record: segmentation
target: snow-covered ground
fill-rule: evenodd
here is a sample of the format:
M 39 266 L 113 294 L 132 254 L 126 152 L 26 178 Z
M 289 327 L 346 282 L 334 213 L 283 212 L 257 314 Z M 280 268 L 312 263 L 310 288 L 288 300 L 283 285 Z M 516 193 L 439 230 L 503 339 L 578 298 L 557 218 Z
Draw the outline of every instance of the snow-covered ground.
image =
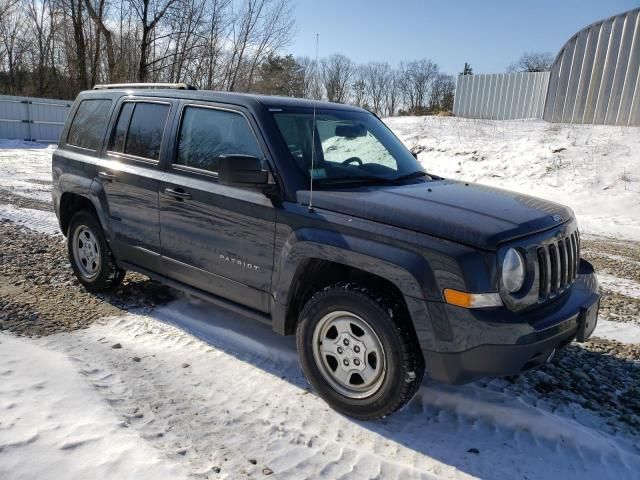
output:
M 584 233 L 640 240 L 640 128 L 584 125 L 568 125 L 552 124 L 542 121 L 497 121 L 466 119 L 451 117 L 398 117 L 385 120 L 410 149 L 419 152 L 419 159 L 429 173 L 491 185 L 553 200 L 572 207 L 578 218 L 579 226 Z
M 93 372 L 81 370 L 67 354 L 57 352 L 33 342 L 2 334 L 0 341 L 0 479 L 120 479 L 129 478 L 154 480 L 187 478 L 177 464 L 171 462 L 141 438 L 135 430 L 128 429 L 119 416 L 86 378 Z
M 265 327 L 196 300 L 182 298 L 149 314 L 127 314 L 97 322 L 87 329 L 30 340 L 0 333 L 0 479 L 175 478 L 367 478 L 403 479 L 424 478 L 637 478 L 640 467 L 640 439 L 611 428 L 606 420 L 574 403 L 562 406 L 510 388 L 503 380 L 452 387 L 425 382 L 413 402 L 403 411 L 381 422 L 357 422 L 337 414 L 310 391 L 299 367 L 293 339 L 278 336 Z M 496 122 L 427 117 L 391 119 L 387 122 L 411 148 L 423 149 L 419 158 L 432 173 L 491 184 L 553 199 L 574 207 L 584 233 L 640 241 L 640 128 L 556 126 L 541 122 Z M 0 140 L 0 217 L 50 235 L 58 229 L 52 211 L 3 203 L 2 192 L 50 205 L 51 147 Z M 640 322 L 619 323 L 602 318 L 595 335 L 633 344 L 640 343 Z M 640 283 L 610 274 L 600 276 L 605 290 L 640 299 Z
M 14 194 L 47 202 L 51 202 L 51 155 L 56 145 L 47 145 L 17 140 L 6 140 L 0 139 L 0 187 Z
M 262 476 L 265 468 L 275 472 L 275 478 L 291 479 L 380 478 L 390 479 L 439 478 L 634 478 L 640 468 L 640 455 L 632 438 L 608 433 L 603 420 L 578 407 L 558 410 L 532 398 L 511 395 L 498 380 L 492 389 L 475 384 L 455 387 L 425 383 L 407 409 L 381 422 L 357 422 L 336 414 L 309 390 L 298 365 L 293 338 L 277 336 L 266 327 L 198 301 L 180 300 L 149 315 L 127 315 L 97 323 L 88 329 L 29 341 L 2 336 L 0 408 L 10 427 L 0 431 L 0 478 L 34 478 L 46 468 L 49 478 L 102 478 L 91 474 L 103 467 L 109 471 L 160 472 L 159 477 L 176 470 L 175 463 L 201 478 L 239 478 Z M 147 444 L 137 452 L 128 452 L 139 444 Z M 106 448 L 105 442 L 113 442 L 115 448 Z M 97 417 L 91 421 L 91 405 Z

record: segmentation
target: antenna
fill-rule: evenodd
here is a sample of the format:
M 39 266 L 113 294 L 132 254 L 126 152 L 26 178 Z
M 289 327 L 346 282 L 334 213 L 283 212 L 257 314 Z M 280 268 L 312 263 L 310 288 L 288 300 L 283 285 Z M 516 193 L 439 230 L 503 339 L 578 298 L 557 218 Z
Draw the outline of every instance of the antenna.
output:
M 317 100 L 316 98 L 318 90 L 318 56 L 319 34 L 316 32 L 316 42 L 315 63 L 314 68 L 315 72 L 314 85 L 313 117 L 312 128 L 312 142 L 310 180 L 310 197 L 308 210 L 313 213 L 313 187 L 315 154 L 316 149 L 315 144 L 316 120 L 316 110 Z

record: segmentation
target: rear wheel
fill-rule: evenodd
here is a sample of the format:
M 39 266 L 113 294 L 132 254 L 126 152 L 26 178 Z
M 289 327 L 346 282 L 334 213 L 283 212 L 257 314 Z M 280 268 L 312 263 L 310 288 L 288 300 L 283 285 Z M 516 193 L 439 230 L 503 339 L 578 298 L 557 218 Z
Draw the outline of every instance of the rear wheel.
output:
M 297 333 L 297 345 L 303 368 L 310 382 L 322 397 L 336 410 L 344 414 L 361 419 L 376 419 L 389 415 L 402 407 L 411 399 L 418 389 L 424 374 L 424 362 L 410 323 L 399 307 L 383 296 L 375 295 L 365 288 L 347 283 L 342 283 L 327 288 L 313 296 L 304 307 Z
M 94 292 L 107 290 L 115 287 L 121 283 L 125 275 L 126 271 L 117 267 L 111 253 L 100 225 L 94 214 L 85 210 L 76 213 L 71 219 L 67 239 L 68 254 L 74 273 L 87 290 Z

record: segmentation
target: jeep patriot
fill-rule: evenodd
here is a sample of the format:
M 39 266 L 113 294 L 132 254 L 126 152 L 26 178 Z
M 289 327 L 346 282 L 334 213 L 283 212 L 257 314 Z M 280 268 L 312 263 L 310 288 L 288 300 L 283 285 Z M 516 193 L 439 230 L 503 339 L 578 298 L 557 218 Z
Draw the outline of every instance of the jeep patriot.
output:
M 86 289 L 96 292 L 116 287 L 129 269 L 268 324 L 276 333 L 295 336 L 303 371 L 319 395 L 340 413 L 362 419 L 378 419 L 405 406 L 418 389 L 425 373 L 434 380 L 457 384 L 488 376 L 511 376 L 550 361 L 556 352 L 573 341 L 584 342 L 595 329 L 599 302 L 598 285 L 592 266 L 580 257 L 580 233 L 571 208 L 527 195 L 441 177 L 426 172 L 413 155 L 376 115 L 356 107 L 309 100 L 195 90 L 182 85 L 104 85 L 80 94 L 73 105 L 52 160 L 54 205 L 74 272 Z

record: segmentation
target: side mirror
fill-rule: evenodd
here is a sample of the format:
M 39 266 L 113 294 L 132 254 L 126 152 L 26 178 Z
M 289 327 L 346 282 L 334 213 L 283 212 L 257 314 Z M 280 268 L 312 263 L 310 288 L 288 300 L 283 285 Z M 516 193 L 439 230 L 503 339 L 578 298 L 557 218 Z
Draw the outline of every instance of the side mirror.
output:
M 262 187 L 268 185 L 268 171 L 262 170 L 262 162 L 259 158 L 248 155 L 233 154 L 231 155 L 221 155 L 218 159 L 218 179 L 221 184 L 231 186 Z

